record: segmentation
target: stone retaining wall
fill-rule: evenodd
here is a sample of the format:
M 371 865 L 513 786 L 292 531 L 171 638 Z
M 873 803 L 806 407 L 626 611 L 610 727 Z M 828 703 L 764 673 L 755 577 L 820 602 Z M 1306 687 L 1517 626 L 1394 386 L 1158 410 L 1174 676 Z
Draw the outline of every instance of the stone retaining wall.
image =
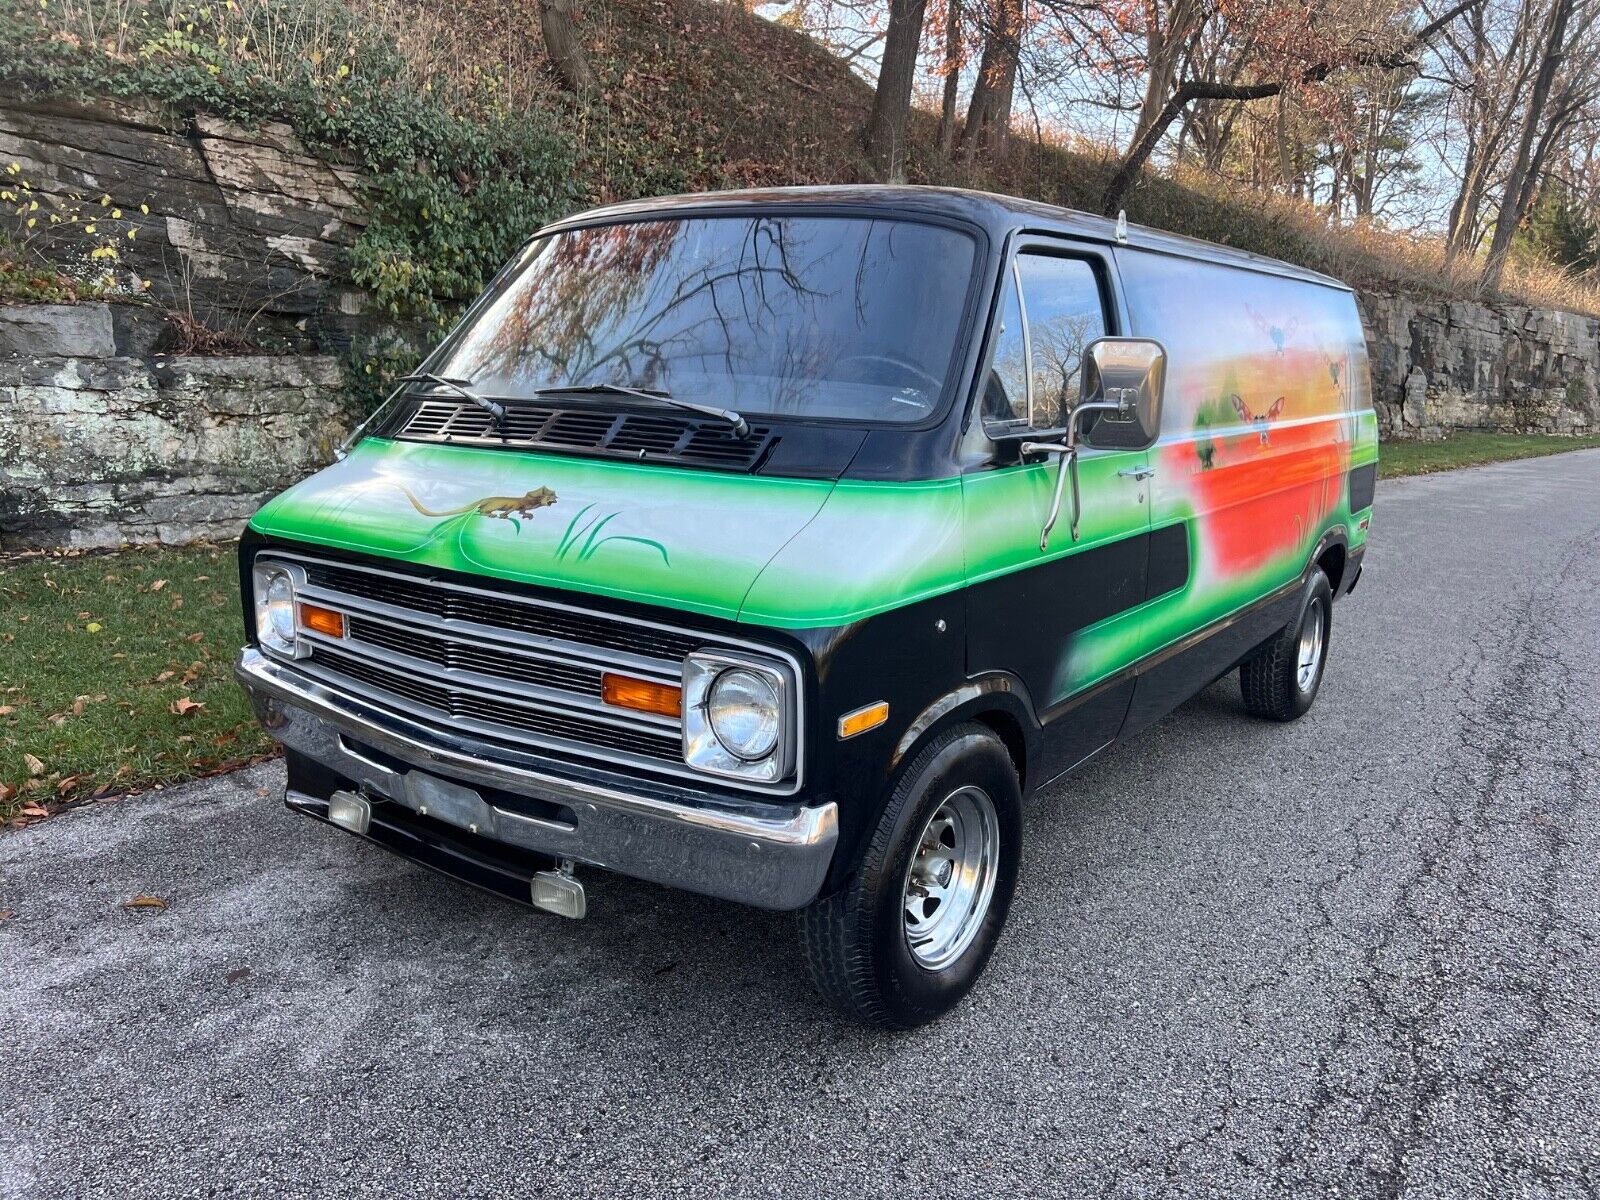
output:
M 0 357 L 0 549 L 45 546 L 99 547 L 130 543 L 177 544 L 201 538 L 235 538 L 264 498 L 325 463 L 358 418 L 344 393 L 339 362 L 329 355 L 166 358 L 119 353 L 131 348 L 126 334 L 120 341 L 115 306 L 81 304 L 62 314 L 0 308 L 0 343 L 35 323 L 44 331 L 31 341 L 43 353 Z
M 1442 438 L 1455 429 L 1571 435 L 1600 432 L 1600 319 L 1565 312 L 1517 306 L 1492 306 L 1476 302 L 1418 299 L 1397 295 L 1365 294 L 1360 297 L 1371 362 L 1374 398 L 1383 438 Z
M 282 122 L 245 130 L 213 116 L 180 114 L 153 103 L 107 100 L 26 102 L 0 97 L 0 165 L 16 164 L 47 211 L 66 211 L 79 204 L 90 217 L 107 212 L 97 201 L 103 196 L 122 213 L 117 229 L 130 228 L 137 236 L 118 239 L 119 266 L 149 283 L 148 295 L 159 307 L 180 310 L 212 327 L 244 330 L 254 340 L 281 350 L 340 350 L 361 327 L 365 296 L 349 283 L 346 253 L 365 226 L 361 177 L 352 167 L 312 155 Z M 59 246 L 46 234 L 39 245 L 70 268 L 76 231 L 62 224 Z

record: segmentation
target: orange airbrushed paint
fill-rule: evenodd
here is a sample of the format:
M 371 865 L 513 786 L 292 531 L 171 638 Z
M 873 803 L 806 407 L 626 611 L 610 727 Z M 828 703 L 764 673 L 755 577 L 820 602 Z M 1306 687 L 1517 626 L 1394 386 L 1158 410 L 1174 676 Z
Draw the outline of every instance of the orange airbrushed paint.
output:
M 1310 531 L 1320 531 L 1339 503 L 1351 449 L 1344 432 L 1343 398 L 1317 354 L 1291 352 L 1226 362 L 1228 382 L 1244 390 L 1243 408 L 1251 414 L 1270 413 L 1278 395 L 1285 399 L 1277 417 L 1235 422 L 1213 434 L 1210 466 L 1205 466 L 1193 441 L 1171 443 L 1162 450 L 1164 465 L 1175 477 L 1184 478 L 1198 516 L 1203 549 L 1218 575 L 1249 574 L 1276 559 L 1302 550 Z M 1239 412 L 1231 393 L 1217 398 L 1214 407 Z

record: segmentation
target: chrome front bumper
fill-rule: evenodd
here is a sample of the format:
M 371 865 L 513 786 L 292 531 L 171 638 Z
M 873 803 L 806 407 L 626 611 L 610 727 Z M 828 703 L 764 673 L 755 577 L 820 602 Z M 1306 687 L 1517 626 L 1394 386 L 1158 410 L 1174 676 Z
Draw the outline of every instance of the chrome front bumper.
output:
M 550 773 L 531 755 L 494 748 L 492 758 L 481 744 L 382 712 L 361 699 L 327 687 L 253 649 L 245 649 L 234 668 L 264 728 L 280 742 L 386 802 L 416 809 L 415 790 L 404 783 L 408 767 L 457 783 L 527 797 L 545 816 L 532 816 L 490 802 L 475 814 L 475 834 L 527 851 L 588 864 L 657 883 L 771 909 L 798 909 L 817 897 L 838 838 L 836 804 L 811 806 L 706 797 L 682 787 L 662 788 L 658 794 Z

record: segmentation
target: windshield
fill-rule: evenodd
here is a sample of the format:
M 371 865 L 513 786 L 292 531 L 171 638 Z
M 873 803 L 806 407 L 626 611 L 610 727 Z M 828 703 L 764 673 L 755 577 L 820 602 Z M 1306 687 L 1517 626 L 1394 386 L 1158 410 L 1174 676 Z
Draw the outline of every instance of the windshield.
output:
M 678 399 L 760 415 L 916 423 L 935 410 L 952 363 L 975 256 L 975 241 L 965 233 L 912 221 L 809 216 L 762 216 L 660 220 L 578 229 L 539 240 L 432 369 L 490 396 L 525 397 L 539 389 L 607 385 L 666 392 Z

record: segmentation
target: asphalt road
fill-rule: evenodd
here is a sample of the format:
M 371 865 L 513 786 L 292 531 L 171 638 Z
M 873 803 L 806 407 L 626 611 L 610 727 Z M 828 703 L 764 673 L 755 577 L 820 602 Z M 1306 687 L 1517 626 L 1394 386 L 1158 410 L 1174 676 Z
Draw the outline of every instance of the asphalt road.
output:
M 591 916 L 580 924 L 536 914 L 450 883 L 281 809 L 277 766 L 77 812 L 1 838 L 0 1005 L 0 1193 L 19 1196 L 333 1195 L 1109 1195 L 1582 1196 L 1600 1187 L 1600 451 L 1381 485 L 1366 578 L 1335 610 L 1333 656 L 1317 708 L 1288 728 L 1246 719 L 1231 679 L 1033 805 L 1019 901 L 984 984 L 954 1015 L 920 1033 L 889 1035 L 841 1023 L 812 996 L 795 953 L 792 920 L 591 873 Z M 137 892 L 166 897 L 165 911 L 124 911 Z

